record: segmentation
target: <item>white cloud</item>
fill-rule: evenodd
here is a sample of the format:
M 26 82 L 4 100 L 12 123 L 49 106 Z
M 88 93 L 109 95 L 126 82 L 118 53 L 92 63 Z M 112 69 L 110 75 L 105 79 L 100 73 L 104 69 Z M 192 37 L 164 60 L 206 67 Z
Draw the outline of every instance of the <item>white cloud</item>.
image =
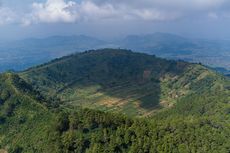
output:
M 14 12 L 10 9 L 5 7 L 0 7 L 0 25 L 4 25 L 13 23 L 14 21 L 15 23 L 16 17 L 16 16 Z
M 81 16 L 85 21 L 85 19 L 92 20 L 108 19 L 117 20 L 133 20 L 137 19 L 154 21 L 169 20 L 179 17 L 179 14 L 175 13 L 176 12 L 171 12 L 171 15 L 167 14 L 170 13 L 166 11 L 153 8 L 144 8 L 146 7 L 140 8 L 133 7 L 129 4 L 125 5 L 121 3 L 117 3 L 115 4 L 106 2 L 101 4 L 98 4 L 91 1 L 87 1 L 82 3 L 81 3 L 78 8 L 79 12 L 78 10 L 79 16 Z
M 217 19 L 220 17 L 228 18 L 229 16 L 230 0 L 82 0 L 78 1 L 74 0 L 47 0 L 44 2 L 35 2 L 31 4 L 31 8 L 30 12 L 24 12 L 23 15 L 19 15 L 15 16 L 16 13 L 12 12 L 10 9 L 6 9 L 0 8 L 0 24 L 11 23 L 16 21 L 21 23 L 21 25 L 26 26 L 37 23 L 61 23 L 91 22 L 94 21 L 99 22 L 102 20 L 117 20 L 121 21 L 126 20 L 158 21 L 164 21 L 187 18 L 193 18 L 208 17 L 212 19 Z
M 217 18 L 220 17 L 225 17 L 224 13 L 230 12 L 230 1 L 228 0 L 87 0 L 85 1 L 93 2 L 97 5 L 99 6 L 103 6 L 104 4 L 108 4 L 108 3 L 118 10 L 121 10 L 118 8 L 124 7 L 128 10 L 122 13 L 126 13 L 125 14 L 129 13 L 136 16 L 139 19 L 141 19 L 153 21 L 161 21 L 178 19 L 183 18 L 199 18 L 205 16 L 205 17 L 209 17 L 210 16 L 210 12 L 212 12 L 212 14 L 218 14 Z
M 24 25 L 28 25 L 32 23 L 37 23 L 41 22 L 46 23 L 55 23 L 57 22 L 72 23 L 80 21 L 87 21 L 110 20 L 127 20 L 127 19 L 131 20 L 138 19 L 155 21 L 156 20 L 171 20 L 176 18 L 181 15 L 177 12 L 170 12 L 161 9 L 144 7 L 139 8 L 129 4 L 133 2 L 125 4 L 126 3 L 116 3 L 112 1 L 107 2 L 107 1 L 103 2 L 103 1 L 99 2 L 91 0 L 84 0 L 78 3 L 73 1 L 57 0 L 48 0 L 44 3 L 33 3 L 32 6 L 33 10 L 27 17 L 22 20 Z
M 77 20 L 78 16 L 75 9 L 73 8 L 77 5 L 75 2 L 71 1 L 66 2 L 63 0 L 47 0 L 47 2 L 43 3 L 32 3 L 33 11 L 31 15 L 33 21 L 40 22 L 52 23 L 53 22 L 74 22 Z

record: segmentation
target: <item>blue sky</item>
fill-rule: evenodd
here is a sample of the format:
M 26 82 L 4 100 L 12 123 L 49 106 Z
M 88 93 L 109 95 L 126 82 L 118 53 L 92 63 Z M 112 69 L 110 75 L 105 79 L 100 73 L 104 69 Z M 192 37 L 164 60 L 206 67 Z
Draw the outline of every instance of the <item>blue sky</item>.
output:
M 52 35 L 65 35 L 82 34 L 99 37 L 100 38 L 118 38 L 130 34 L 142 34 L 158 32 L 168 32 L 190 37 L 207 38 L 215 38 L 230 39 L 230 0 L 24 0 L 20 1 L 16 0 L 1 0 L 0 13 L 0 39 L 19 39 L 29 37 L 44 37 Z

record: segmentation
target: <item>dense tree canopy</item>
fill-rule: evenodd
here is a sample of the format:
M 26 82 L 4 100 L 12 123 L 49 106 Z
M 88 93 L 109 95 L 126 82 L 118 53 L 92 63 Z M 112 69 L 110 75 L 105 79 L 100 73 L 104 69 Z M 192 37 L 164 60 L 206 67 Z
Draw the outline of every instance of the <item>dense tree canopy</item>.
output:
M 200 65 L 192 64 L 181 62 L 168 61 L 151 56 L 140 54 L 136 54 L 129 51 L 114 50 L 110 51 L 103 50 L 95 52 L 91 51 L 74 56 L 66 57 L 61 60 L 62 65 L 56 64 L 60 62 L 58 59 L 50 63 L 29 70 L 18 74 L 6 73 L 0 75 L 0 150 L 16 153 L 24 152 L 51 153 L 75 152 L 80 153 L 110 153 L 108 152 L 140 153 L 229 153 L 230 149 L 230 80 Z M 74 71 L 75 66 L 65 71 L 67 67 L 69 59 L 73 60 L 82 60 L 87 65 L 94 61 L 84 61 L 82 56 L 89 56 L 93 59 L 104 58 L 111 55 L 116 56 L 108 61 L 113 66 L 106 69 L 117 70 L 110 74 L 113 81 L 110 81 L 109 74 L 106 76 L 100 76 L 105 67 L 95 71 L 86 65 L 87 70 L 81 69 L 81 65 L 76 66 L 78 71 Z M 102 93 L 106 90 L 107 96 L 113 96 L 117 98 L 116 94 L 121 94 L 118 102 L 123 103 L 126 96 L 130 96 L 128 104 L 132 104 L 133 100 L 140 99 L 143 105 L 139 105 L 140 112 L 135 112 L 135 109 L 130 109 L 127 105 L 122 109 L 122 105 L 113 109 L 106 107 L 95 107 L 93 110 L 89 105 L 99 106 L 97 94 Z M 156 64 L 163 69 L 158 68 L 156 71 L 148 69 L 142 63 L 152 64 Z M 129 58 L 138 60 L 137 55 L 143 60 L 136 64 L 130 62 L 128 66 L 124 64 Z M 100 88 L 95 91 L 95 87 L 89 86 L 88 80 L 99 82 Z M 72 104 L 68 101 L 63 101 L 67 98 L 79 98 Z M 167 101 L 166 102 L 155 105 L 155 99 Z M 78 94 L 88 97 L 92 96 L 89 101 Z M 77 101 L 88 105 L 75 105 Z M 76 92 L 78 96 L 72 95 L 71 91 Z M 86 79 L 82 76 L 76 74 L 83 74 L 88 78 Z M 168 101 L 171 101 L 167 106 L 163 105 Z M 133 80 L 128 83 L 124 83 L 128 80 Z M 96 75 L 97 81 L 92 77 Z M 76 82 L 70 83 L 74 78 Z M 82 88 L 85 84 L 88 88 Z M 63 64 L 63 60 L 68 62 Z M 93 97 L 96 101 L 93 103 Z M 80 82 L 81 87 L 78 86 Z

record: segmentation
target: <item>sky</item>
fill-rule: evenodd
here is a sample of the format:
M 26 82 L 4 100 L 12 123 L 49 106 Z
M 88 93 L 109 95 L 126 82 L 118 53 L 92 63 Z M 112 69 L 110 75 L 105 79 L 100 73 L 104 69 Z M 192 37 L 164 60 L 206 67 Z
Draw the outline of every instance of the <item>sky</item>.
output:
M 123 36 L 133 34 L 147 34 L 157 32 L 164 32 L 173 33 L 188 37 L 218 39 L 230 39 L 230 0 L 20 0 L 0 0 L 0 40 L 20 39 L 30 37 L 45 37 L 55 35 L 78 35 L 82 34 L 97 37 L 103 39 L 111 39 L 123 37 Z

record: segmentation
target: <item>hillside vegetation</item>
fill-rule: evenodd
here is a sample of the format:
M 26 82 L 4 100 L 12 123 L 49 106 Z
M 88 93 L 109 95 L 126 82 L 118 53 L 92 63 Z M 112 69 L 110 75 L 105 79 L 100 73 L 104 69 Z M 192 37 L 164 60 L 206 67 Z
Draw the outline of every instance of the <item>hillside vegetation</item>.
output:
M 9 152 L 36 152 L 38 153 L 43 152 L 47 153 L 77 152 L 97 153 L 104 152 L 128 152 L 132 153 L 137 152 L 163 152 L 167 153 L 170 152 L 174 153 L 196 152 L 200 153 L 207 152 L 213 152 L 228 153 L 230 144 L 229 137 L 230 133 L 229 116 L 229 99 L 225 99 L 228 93 L 215 93 L 218 95 L 209 95 L 210 97 L 204 95 L 197 99 L 193 99 L 193 103 L 187 103 L 192 99 L 185 99 L 177 103 L 174 108 L 160 113 L 151 118 L 142 119 L 128 118 L 119 114 L 108 113 L 76 107 L 54 108 L 49 109 L 44 105 L 46 102 L 41 103 L 38 99 L 33 97 L 39 97 L 37 92 L 35 92 L 21 79 L 17 75 L 11 74 L 3 74 L 1 77 L 1 110 L 0 147 Z
M 103 49 L 76 54 L 61 58 L 17 74 L 5 73 L 0 75 L 0 151 L 4 151 L 16 153 L 24 152 L 51 153 L 75 152 L 80 153 L 118 153 L 122 152 L 127 153 L 204 153 L 228 153 L 230 149 L 230 80 L 212 71 L 201 65 L 166 60 L 147 55 L 124 50 Z
M 10 152 L 35 152 L 42 152 L 52 150 L 52 144 L 48 142 L 47 137 L 47 133 L 49 125 L 52 121 L 53 116 L 44 104 L 43 100 L 38 93 L 33 91 L 30 85 L 14 74 L 7 73 L 0 75 L 0 148 L 7 150 Z
M 160 110 L 169 108 L 174 106 L 176 102 L 182 98 L 192 94 L 195 96 L 201 95 L 208 91 L 223 89 L 224 79 L 223 77 L 208 69 L 203 66 L 195 64 L 190 64 L 180 61 L 171 61 L 140 53 L 136 53 L 126 50 L 121 50 L 106 49 L 102 50 L 90 51 L 76 54 L 52 61 L 52 62 L 30 69 L 20 74 L 20 76 L 30 83 L 38 90 L 45 95 L 49 97 L 55 97 L 59 98 L 63 105 L 68 105 L 79 106 L 109 111 L 121 112 L 133 116 L 142 116 L 151 115 Z

